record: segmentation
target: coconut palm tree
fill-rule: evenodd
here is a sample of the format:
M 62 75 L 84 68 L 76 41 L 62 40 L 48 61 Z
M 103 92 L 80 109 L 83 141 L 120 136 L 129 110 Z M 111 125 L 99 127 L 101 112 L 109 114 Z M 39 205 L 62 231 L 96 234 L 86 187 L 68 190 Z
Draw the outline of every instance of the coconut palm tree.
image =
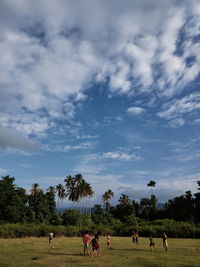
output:
M 128 195 L 124 194 L 122 194 L 119 200 L 120 205 L 125 206 L 130 205 L 132 201 L 131 200 Z
M 112 190 L 110 189 L 109 189 L 102 195 L 102 199 L 105 207 L 106 212 L 108 212 L 110 207 L 110 199 L 114 197 L 114 194 Z
M 70 174 L 69 177 L 68 175 L 64 181 L 66 184 L 67 191 L 66 194 L 67 198 L 68 196 L 69 201 L 76 202 L 78 202 L 80 198 L 80 190 L 81 176 L 79 175 L 77 175 L 73 177 Z
M 80 183 L 77 185 L 79 188 L 80 195 L 80 199 L 86 200 L 86 207 L 87 205 L 87 201 L 88 197 L 90 199 L 93 195 L 94 193 L 90 184 L 85 181 L 86 180 L 82 178 L 81 183 Z M 84 207 L 83 208 L 84 210 Z
M 67 176 L 65 180 L 67 190 L 66 195 L 68 197 L 69 201 L 76 202 L 80 202 L 78 201 L 85 198 L 92 197 L 92 196 L 94 193 L 90 184 L 86 182 L 82 175 L 81 174 L 77 174 L 74 176 L 70 176 L 72 175 Z
M 39 188 L 39 184 L 38 183 L 34 183 L 32 186 L 31 191 L 30 189 L 31 195 L 35 195 L 42 189 Z
M 62 191 L 64 187 L 63 186 L 62 184 L 58 184 L 56 187 L 57 197 L 57 209 L 59 214 L 59 201 L 61 198 Z
M 56 190 L 54 186 L 49 186 L 47 190 L 47 192 L 49 192 L 53 194 L 54 196 L 56 192 Z
M 155 188 L 156 182 L 152 180 L 151 179 L 149 183 L 147 183 L 147 186 L 151 188 L 151 194 L 153 192 L 153 188 Z
M 73 187 L 75 183 L 75 179 L 70 175 L 68 175 L 64 181 L 66 184 L 66 188 L 69 189 L 73 188 Z

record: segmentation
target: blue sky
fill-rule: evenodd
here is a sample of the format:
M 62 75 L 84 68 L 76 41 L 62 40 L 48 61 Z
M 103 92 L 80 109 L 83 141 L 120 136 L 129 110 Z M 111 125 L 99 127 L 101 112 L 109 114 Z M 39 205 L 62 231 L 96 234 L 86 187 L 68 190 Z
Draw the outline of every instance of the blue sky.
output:
M 95 192 L 93 203 L 98 201 L 106 189 L 111 188 L 115 193 L 115 201 L 121 193 L 127 193 L 131 198 L 138 199 L 149 195 L 150 191 L 146 186 L 149 180 L 156 180 L 155 192 L 161 202 L 189 190 L 196 192 L 196 182 L 200 177 L 200 94 L 199 90 L 200 80 L 200 1 L 148 0 L 136 1 L 100 1 L 96 0 L 74 1 L 50 1 L 8 0 L 0 2 L 0 29 L 1 33 L 0 46 L 1 55 L 0 74 L 0 175 L 15 175 L 17 184 L 28 189 L 37 181 L 43 188 L 63 182 L 64 178 L 70 174 L 82 173 L 86 180 L 90 182 Z

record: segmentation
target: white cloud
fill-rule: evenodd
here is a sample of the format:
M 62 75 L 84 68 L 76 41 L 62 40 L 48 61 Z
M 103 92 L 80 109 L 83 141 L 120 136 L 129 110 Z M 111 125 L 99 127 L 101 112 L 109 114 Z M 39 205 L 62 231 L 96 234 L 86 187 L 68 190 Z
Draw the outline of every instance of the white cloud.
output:
M 72 145 L 57 145 L 59 144 L 51 145 L 45 145 L 44 144 L 43 149 L 47 151 L 58 152 L 67 152 L 71 150 L 89 150 L 94 148 L 96 144 L 95 142 L 81 142 L 83 143 Z
M 94 139 L 98 138 L 98 135 L 81 135 L 76 137 L 78 139 Z
M 177 118 L 177 119 L 170 120 L 169 122 L 169 126 L 172 128 L 174 128 L 179 127 L 184 125 L 185 121 L 185 120 L 181 118 Z
M 127 161 L 132 160 L 137 160 L 141 159 L 141 157 L 134 154 L 130 154 L 121 152 L 107 152 L 102 154 L 102 158 L 115 159 Z
M 0 150 L 4 150 L 10 152 L 15 152 L 19 151 L 21 152 L 30 153 L 34 152 L 38 147 L 39 149 L 39 145 L 30 140 L 17 131 L 1 127 L 0 128 Z
M 175 142 L 169 143 L 170 151 L 170 156 L 163 158 L 166 160 L 176 161 L 181 162 L 198 161 L 200 157 L 200 137 L 197 136 L 197 137 L 189 139 L 189 140 L 184 142 L 184 143 L 179 142 Z
M 80 1 L 76 2 L 70 1 L 29 1 L 16 0 L 1 3 L 2 10 L 1 17 L 1 36 L 0 49 L 2 50 L 0 66 L 1 75 L 0 88 L 0 112 L 6 114 L 2 126 L 17 129 L 27 135 L 33 134 L 44 135 L 61 120 L 67 123 L 73 120 L 76 114 L 77 102 L 87 100 L 87 90 L 94 81 L 107 81 L 109 94 L 122 94 L 131 95 L 157 91 L 155 95 L 169 97 L 180 93 L 188 83 L 194 80 L 199 73 L 200 55 L 200 46 L 198 42 L 193 42 L 192 39 L 199 34 L 199 24 L 198 17 L 199 3 L 194 1 L 189 4 L 185 1 L 178 3 L 172 0 L 156 1 L 143 0 L 139 2 L 126 1 L 122 5 L 121 1 Z M 182 54 L 176 53 L 180 32 L 184 27 L 185 39 L 182 45 Z M 195 59 L 192 66 L 188 67 L 185 60 L 192 55 Z M 135 114 L 141 111 L 131 110 Z M 42 111 L 45 115 L 41 116 Z
M 139 115 L 145 111 L 146 110 L 140 107 L 131 107 L 127 109 L 128 114 L 132 116 Z
M 164 110 L 157 113 L 157 114 L 160 118 L 164 118 L 168 120 L 170 120 L 170 124 L 172 127 L 175 126 L 181 126 L 184 124 L 185 120 L 181 117 L 186 114 L 186 115 L 190 115 L 193 114 L 191 113 L 200 109 L 200 93 L 196 93 L 198 92 L 191 94 L 179 99 L 173 100 L 170 102 L 164 105 Z

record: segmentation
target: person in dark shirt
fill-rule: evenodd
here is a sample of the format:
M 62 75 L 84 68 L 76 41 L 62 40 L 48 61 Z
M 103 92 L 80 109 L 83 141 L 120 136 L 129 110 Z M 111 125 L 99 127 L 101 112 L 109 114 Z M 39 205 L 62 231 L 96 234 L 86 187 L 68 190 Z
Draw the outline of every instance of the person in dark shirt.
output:
M 150 245 L 149 245 L 152 251 L 154 249 L 155 251 L 155 243 L 152 237 L 152 236 L 149 237 L 150 243 Z
M 100 250 L 99 237 L 97 233 L 90 243 L 92 246 L 93 251 L 91 257 L 98 256 L 100 256 Z

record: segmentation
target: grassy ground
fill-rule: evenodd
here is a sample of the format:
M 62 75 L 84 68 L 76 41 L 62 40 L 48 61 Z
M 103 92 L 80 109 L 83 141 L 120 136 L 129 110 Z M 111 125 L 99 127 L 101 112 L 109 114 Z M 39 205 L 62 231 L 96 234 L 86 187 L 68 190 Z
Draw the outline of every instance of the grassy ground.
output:
M 82 245 L 81 238 L 66 238 L 55 238 L 54 241 L 55 248 L 53 250 L 49 247 L 47 238 L 35 238 L 13 239 L 0 239 L 0 267 L 5 266 L 13 267 L 34 266 L 34 267 L 41 266 L 102 266 L 100 267 L 109 266 L 150 266 L 154 267 L 159 266 L 182 266 L 195 267 L 200 266 L 200 240 L 184 239 L 168 239 L 169 247 L 169 251 L 166 253 L 162 247 L 162 239 L 154 239 L 156 243 L 156 251 L 150 251 L 149 246 L 149 240 L 146 238 L 140 238 L 140 244 L 137 246 L 132 244 L 130 238 L 122 237 L 112 237 L 112 249 L 107 249 L 105 242 L 105 238 L 101 236 L 100 241 L 102 249 L 102 253 L 100 257 L 90 258 L 92 257 L 83 256 L 82 251 L 83 246 Z

